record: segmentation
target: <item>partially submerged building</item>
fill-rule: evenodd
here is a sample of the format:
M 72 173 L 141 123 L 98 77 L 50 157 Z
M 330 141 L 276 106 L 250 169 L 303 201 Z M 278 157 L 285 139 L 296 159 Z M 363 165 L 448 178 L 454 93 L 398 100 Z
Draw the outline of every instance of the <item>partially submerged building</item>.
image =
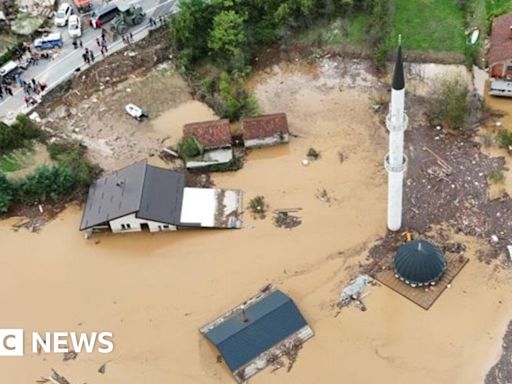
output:
M 257 295 L 229 311 L 200 329 L 201 333 L 219 350 L 226 365 L 240 384 L 263 369 L 269 364 L 275 361 L 287 351 L 299 347 L 302 343 L 312 337 L 314 333 L 291 298 L 279 290 L 268 290 Z
M 413 240 L 400 246 L 392 262 L 395 277 L 399 279 L 412 287 L 434 285 L 441 278 L 447 267 L 447 263 L 441 250 L 432 244 L 424 240 Z
M 512 12 L 498 17 L 493 20 L 490 41 L 490 46 L 487 57 L 488 65 L 490 69 L 490 76 L 496 79 L 501 79 L 512 80 Z
M 249 148 L 254 147 L 259 147 L 268 146 L 285 143 L 289 142 L 289 131 L 287 117 L 285 113 L 277 113 L 251 118 L 244 118 L 241 123 L 242 127 L 242 133 L 245 146 Z
M 173 231 L 181 227 L 234 228 L 241 228 L 242 202 L 242 191 L 204 188 L 190 188 L 185 186 L 185 175 L 180 172 L 149 165 L 145 159 L 96 180 L 91 185 L 79 229 L 90 234 L 95 231 L 110 230 L 115 233 L 140 231 L 147 228 L 150 232 L 163 231 Z
M 208 167 L 213 165 L 229 163 L 233 159 L 232 140 L 229 123 L 227 119 L 199 122 L 186 124 L 183 129 L 183 139 L 194 137 L 200 145 L 204 151 L 202 155 L 186 160 L 186 167 L 190 169 Z

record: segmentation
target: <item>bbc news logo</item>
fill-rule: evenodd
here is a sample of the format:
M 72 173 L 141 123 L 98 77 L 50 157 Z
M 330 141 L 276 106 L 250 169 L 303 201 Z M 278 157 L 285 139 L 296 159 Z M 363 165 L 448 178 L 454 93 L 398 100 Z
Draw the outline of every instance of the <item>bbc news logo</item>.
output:
M 113 334 L 110 332 L 93 332 L 89 333 L 63 332 L 46 332 L 42 335 L 37 332 L 32 332 L 31 337 L 31 349 L 32 353 L 37 353 L 41 352 L 48 353 L 66 353 L 72 351 L 79 353 L 82 352 L 91 353 L 96 351 L 104 354 L 111 353 L 114 347 L 113 340 Z M 0 329 L 0 356 L 24 356 L 24 329 Z

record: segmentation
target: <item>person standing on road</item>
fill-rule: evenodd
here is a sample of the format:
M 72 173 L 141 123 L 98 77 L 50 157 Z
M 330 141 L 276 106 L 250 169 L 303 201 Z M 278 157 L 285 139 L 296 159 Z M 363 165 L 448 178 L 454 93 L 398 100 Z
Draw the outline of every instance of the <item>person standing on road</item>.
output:
M 13 92 L 11 87 L 9 86 L 7 87 L 6 88 L 6 92 L 11 96 L 13 96 Z
M 81 39 L 79 39 L 79 44 L 80 48 L 83 48 L 83 43 Z
M 93 49 L 89 50 L 89 51 L 90 60 L 93 64 L 95 60 L 93 51 L 91 50 Z
M 88 61 L 88 57 L 86 53 L 84 52 L 82 55 L 82 57 L 84 61 L 84 62 L 86 65 Z
M 98 37 L 96 37 L 96 42 L 99 48 L 100 46 L 101 48 L 100 38 Z
M 74 39 L 72 43 L 75 50 L 76 49 L 78 48 L 78 47 L 76 39 L 75 41 Z
M 129 34 L 130 42 L 133 43 L 134 42 L 133 37 L 133 35 L 131 31 Z

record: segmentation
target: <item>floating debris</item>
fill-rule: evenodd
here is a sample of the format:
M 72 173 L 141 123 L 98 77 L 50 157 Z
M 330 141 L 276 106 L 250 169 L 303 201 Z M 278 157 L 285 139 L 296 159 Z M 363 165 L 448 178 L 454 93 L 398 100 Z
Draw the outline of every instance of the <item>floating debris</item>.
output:
M 53 369 L 51 369 L 52 373 L 52 374 L 49 379 L 52 383 L 61 384 L 71 384 L 65 377 L 60 375 Z
M 286 210 L 281 210 L 276 212 L 276 216 L 274 216 L 274 224 L 276 227 L 283 228 L 291 229 L 300 225 L 302 222 L 301 218 L 298 217 L 290 214 L 290 211 Z
M 108 363 L 105 363 L 99 367 L 98 372 L 102 374 L 105 374 L 106 368 L 106 364 Z
M 65 353 L 64 354 L 63 361 L 65 362 L 71 360 L 75 360 L 78 355 L 78 353 L 74 351 L 70 351 Z
M 340 298 L 337 304 L 337 307 L 340 308 L 344 307 L 348 305 L 354 300 L 360 307 L 362 311 L 366 311 L 366 307 L 361 300 L 363 291 L 368 284 L 371 284 L 375 281 L 368 275 L 360 275 L 352 280 L 343 290 L 340 296 Z

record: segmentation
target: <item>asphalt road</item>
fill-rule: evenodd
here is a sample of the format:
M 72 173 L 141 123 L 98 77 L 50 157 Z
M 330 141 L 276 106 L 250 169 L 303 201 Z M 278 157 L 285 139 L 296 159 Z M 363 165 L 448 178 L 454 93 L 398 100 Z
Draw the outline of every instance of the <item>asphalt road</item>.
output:
M 72 75 L 78 67 L 84 68 L 84 64 L 82 56 L 83 51 L 86 47 L 94 52 L 96 61 L 102 59 L 95 38 L 101 35 L 101 30 L 94 29 L 83 23 L 82 25 L 83 31 L 81 39 L 83 43 L 83 48 L 73 49 L 72 40 L 67 33 L 67 27 L 57 28 L 63 34 L 64 46 L 58 52 L 52 60 L 39 60 L 38 65 L 32 65 L 26 71 L 22 72 L 21 77 L 29 82 L 33 77 L 37 80 L 48 84 L 48 91 L 60 84 Z M 141 0 L 136 3 L 143 7 L 146 12 L 146 18 L 142 24 L 131 29 L 134 40 L 137 41 L 143 38 L 148 34 L 149 26 L 149 17 L 155 18 L 175 12 L 177 0 Z M 29 111 L 24 101 L 24 94 L 22 89 L 18 88 L 14 90 L 14 95 L 10 97 L 5 96 L 0 102 L 0 120 L 8 121 L 12 121 L 15 116 L 20 113 L 25 113 Z M 124 45 L 120 36 L 114 43 L 107 37 L 108 49 L 108 55 L 122 48 Z

